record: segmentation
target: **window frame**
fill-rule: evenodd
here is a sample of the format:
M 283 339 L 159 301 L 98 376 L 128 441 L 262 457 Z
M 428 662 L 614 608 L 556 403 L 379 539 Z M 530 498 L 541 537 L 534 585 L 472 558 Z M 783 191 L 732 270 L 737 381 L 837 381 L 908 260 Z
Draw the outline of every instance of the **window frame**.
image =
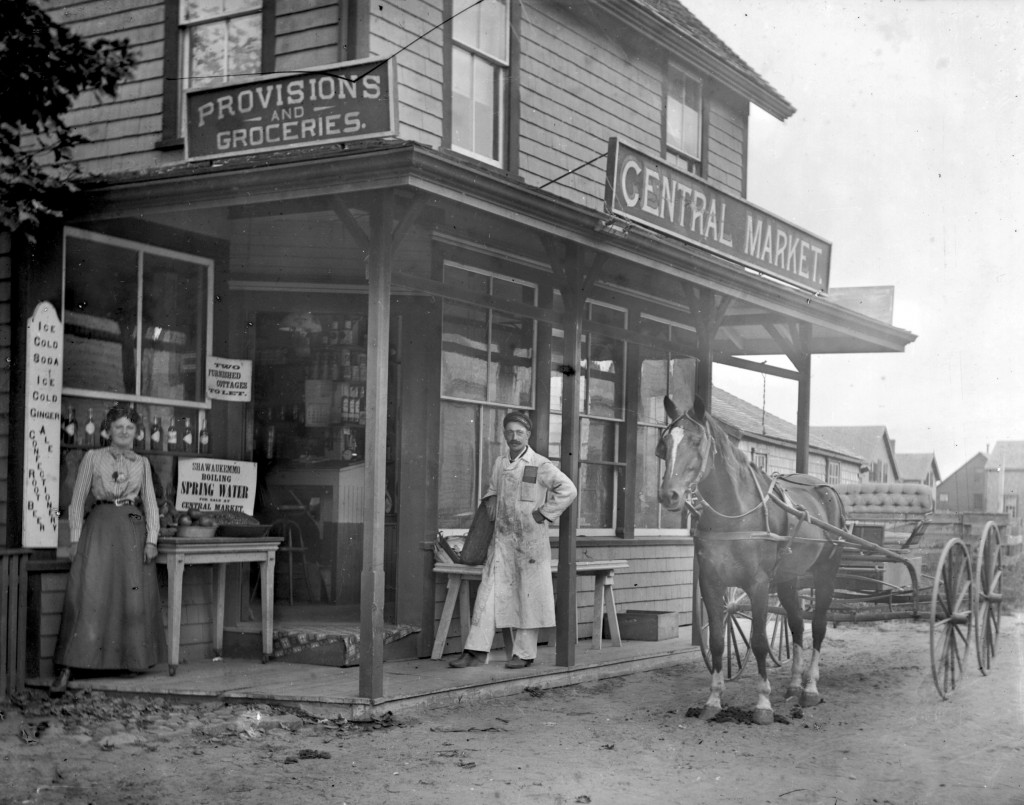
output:
M 184 61 L 185 39 L 181 20 L 183 0 L 166 0 L 164 7 L 164 85 L 162 99 L 162 122 L 161 137 L 156 145 L 156 149 L 165 150 L 184 147 L 184 128 L 185 68 Z M 260 67 L 261 73 L 273 72 L 275 60 L 276 12 L 277 0 L 261 0 L 261 10 L 255 13 L 261 14 L 261 48 Z
M 530 319 L 532 326 L 532 376 L 529 405 L 513 405 L 501 400 L 468 398 L 445 393 L 443 376 L 439 392 L 439 404 L 442 410 L 447 405 L 457 407 L 472 406 L 476 411 L 473 480 L 473 489 L 477 500 L 484 493 L 491 466 L 485 464 L 486 452 L 484 422 L 484 412 L 536 411 L 538 380 L 538 350 L 539 336 L 537 319 Z M 488 330 L 486 350 L 488 371 L 490 377 L 493 313 L 497 313 L 525 318 L 522 313 L 510 311 L 495 303 L 501 301 L 490 294 L 490 300 L 481 299 L 475 302 L 452 298 L 442 298 L 441 315 L 441 352 L 444 353 L 445 324 L 445 306 L 449 304 L 464 305 L 481 309 L 487 313 Z M 488 278 L 488 289 L 493 292 L 492 280 L 514 283 L 533 290 L 533 305 L 539 300 L 540 288 L 536 282 L 511 278 L 506 275 L 473 266 L 457 260 L 444 259 L 441 271 L 451 268 Z M 441 524 L 440 498 L 438 504 L 439 528 L 456 531 L 468 527 L 468 523 L 464 525 Z M 557 522 L 552 527 L 557 529 Z
M 675 154 L 687 161 L 692 172 L 699 173 L 704 162 L 706 109 L 704 79 L 691 70 L 679 64 L 670 63 L 666 70 L 662 103 L 662 133 L 663 147 L 666 154 Z M 686 104 L 685 89 L 688 81 L 694 81 L 698 88 L 698 103 L 696 127 L 697 133 L 696 151 L 692 152 L 687 150 L 684 133 Z M 672 99 L 680 100 L 680 106 L 685 114 L 680 122 L 680 143 L 670 142 L 670 125 L 669 104 Z M 684 89 L 683 99 L 678 99 L 671 90 L 681 83 Z
M 202 353 L 203 363 L 203 373 L 199 376 L 202 383 L 202 395 L 194 400 L 189 400 L 154 396 L 141 394 L 139 381 L 144 331 L 143 327 L 137 327 L 135 372 L 136 388 L 135 393 L 90 389 L 65 385 L 62 390 L 63 396 L 109 401 L 113 397 L 131 404 L 162 405 L 199 410 L 209 410 L 211 403 L 205 383 L 205 376 L 213 350 L 213 311 L 215 260 L 142 242 L 95 232 L 66 225 L 63 229 L 61 245 L 61 316 L 66 328 L 67 260 L 67 242 L 69 237 L 103 244 L 138 252 L 138 283 L 137 296 L 141 300 L 144 293 L 143 281 L 144 255 L 148 254 L 198 265 L 205 271 L 206 301 L 204 320 L 205 335 Z M 143 304 L 139 304 L 136 311 L 137 320 L 143 316 Z
M 445 0 L 445 13 L 448 23 L 445 27 L 444 125 L 443 142 L 453 152 L 482 162 L 497 168 L 508 170 L 512 162 L 511 145 L 513 134 L 511 127 L 513 97 L 515 91 L 513 87 L 515 38 L 511 33 L 516 17 L 515 0 L 503 0 L 505 13 L 504 46 L 504 58 L 496 56 L 457 39 L 453 19 L 455 5 L 458 0 Z M 495 100 L 492 116 L 494 124 L 496 158 L 475 151 L 455 142 L 454 58 L 456 49 L 469 55 L 472 64 L 479 58 L 493 68 Z

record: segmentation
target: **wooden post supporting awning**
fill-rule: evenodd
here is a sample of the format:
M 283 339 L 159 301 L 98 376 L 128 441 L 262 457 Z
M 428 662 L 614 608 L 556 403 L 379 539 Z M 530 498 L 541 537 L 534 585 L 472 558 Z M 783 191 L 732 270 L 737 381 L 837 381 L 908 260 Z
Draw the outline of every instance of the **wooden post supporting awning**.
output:
M 398 224 L 394 223 L 396 206 L 394 193 L 386 192 L 371 205 L 368 234 L 364 231 L 349 209 L 339 201 L 333 206 L 339 220 L 367 253 L 368 304 L 367 341 L 366 432 L 364 449 L 363 564 L 360 580 L 360 637 L 359 696 L 372 699 L 383 696 L 383 658 L 385 577 L 384 570 L 388 367 L 393 252 L 419 214 L 423 202 L 415 201 L 406 208 Z

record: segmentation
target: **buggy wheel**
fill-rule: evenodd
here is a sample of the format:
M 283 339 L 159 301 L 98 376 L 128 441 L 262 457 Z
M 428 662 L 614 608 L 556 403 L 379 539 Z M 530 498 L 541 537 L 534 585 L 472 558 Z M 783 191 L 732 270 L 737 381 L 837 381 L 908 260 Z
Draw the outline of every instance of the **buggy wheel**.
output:
M 977 607 L 976 644 L 979 668 L 986 675 L 996 654 L 1000 624 L 1002 596 L 1002 560 L 1001 541 L 998 527 L 990 521 L 985 524 L 978 550 L 976 591 L 978 603 Z
M 769 598 L 769 609 L 767 617 L 766 631 L 769 641 L 769 659 L 777 668 L 790 660 L 792 655 L 791 638 L 787 617 L 776 594 L 772 593 Z
M 937 566 L 931 601 L 930 648 L 933 680 L 941 697 L 946 700 L 962 678 L 976 607 L 971 558 L 966 546 L 960 538 L 952 538 L 944 547 Z
M 750 602 L 748 596 L 741 588 L 727 587 L 725 591 L 725 608 L 723 672 L 727 681 L 735 680 L 741 675 L 751 656 L 752 647 L 750 639 L 752 622 Z M 700 646 L 702 655 L 709 672 L 713 671 L 709 642 L 708 614 L 702 598 L 697 609 L 700 628 Z

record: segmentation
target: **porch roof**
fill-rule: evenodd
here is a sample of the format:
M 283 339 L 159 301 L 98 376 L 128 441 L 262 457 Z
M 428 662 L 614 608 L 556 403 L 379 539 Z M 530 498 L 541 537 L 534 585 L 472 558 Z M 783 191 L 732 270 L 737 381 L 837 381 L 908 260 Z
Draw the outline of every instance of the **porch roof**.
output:
M 300 210 L 313 214 L 328 211 L 340 197 L 352 206 L 368 205 L 380 192 L 394 191 L 401 202 L 423 201 L 425 211 L 455 204 L 463 215 L 533 237 L 519 238 L 540 253 L 543 238 L 574 244 L 606 259 L 598 283 L 637 296 L 647 295 L 678 310 L 683 328 L 717 308 L 721 317 L 712 346 L 716 360 L 747 356 L 842 353 L 899 352 L 917 338 L 913 333 L 870 318 L 819 295 L 770 279 L 730 259 L 641 226 L 632 227 L 623 238 L 605 233 L 606 214 L 499 175 L 478 163 L 412 143 L 402 142 L 293 152 L 105 177 L 85 187 L 78 208 L 68 215 L 68 221 L 87 226 L 91 220 L 138 219 L 167 222 L 216 209 L 265 211 Z

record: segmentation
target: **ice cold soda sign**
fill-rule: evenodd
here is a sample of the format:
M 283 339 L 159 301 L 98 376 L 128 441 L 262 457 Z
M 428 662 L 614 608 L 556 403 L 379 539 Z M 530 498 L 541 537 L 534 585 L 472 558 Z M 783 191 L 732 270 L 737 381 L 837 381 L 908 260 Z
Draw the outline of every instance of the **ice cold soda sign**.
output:
M 25 428 L 24 443 L 25 469 L 22 518 L 23 546 L 27 548 L 55 548 L 58 544 L 58 536 L 63 330 L 55 308 L 50 302 L 41 302 L 36 308 L 27 325 L 26 351 Z

